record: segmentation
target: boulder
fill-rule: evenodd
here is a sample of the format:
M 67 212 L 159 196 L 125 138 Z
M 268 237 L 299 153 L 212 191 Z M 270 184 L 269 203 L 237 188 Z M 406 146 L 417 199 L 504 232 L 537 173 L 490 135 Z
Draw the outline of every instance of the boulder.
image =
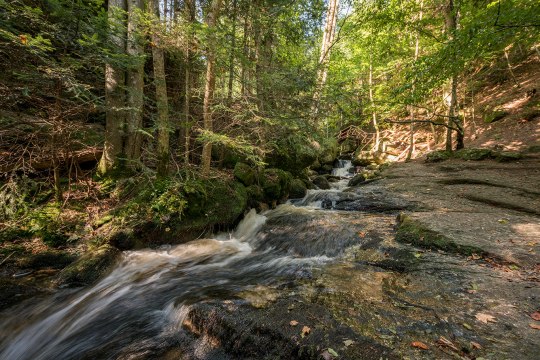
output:
M 86 253 L 73 263 L 62 270 L 57 281 L 58 285 L 65 286 L 79 286 L 92 284 L 108 273 L 113 264 L 114 264 L 120 255 L 120 251 L 116 248 L 110 245 L 103 245 L 97 249 Z
M 432 163 L 444 161 L 449 159 L 452 157 L 452 153 L 448 151 L 440 150 L 436 150 L 427 154 L 426 161 Z
M 325 176 L 320 175 L 320 176 L 315 177 L 312 182 L 320 189 L 325 190 L 330 189 L 330 185 L 328 181 Z
M 477 161 L 484 160 L 489 158 L 492 157 L 492 152 L 490 149 L 480 148 L 468 148 L 464 149 L 461 149 L 457 151 L 453 154 L 456 158 L 464 160 L 468 160 Z
M 516 152 L 507 151 L 503 151 L 496 154 L 495 155 L 496 160 L 500 162 L 508 162 L 521 160 L 523 158 L 523 154 Z
M 288 196 L 290 189 L 292 179 L 292 175 L 288 172 L 281 169 L 272 168 L 264 170 L 263 176 L 261 180 L 262 186 L 266 200 L 270 201 L 275 200 L 280 200 L 284 199 Z
M 307 191 L 307 187 L 301 179 L 293 179 L 291 183 L 291 187 L 289 195 L 292 198 L 302 198 L 306 195 Z
M 246 186 L 249 186 L 255 183 L 256 177 L 256 171 L 248 165 L 244 163 L 240 162 L 239 162 L 235 165 L 233 173 L 235 177 L 242 183 Z
M 356 186 L 360 184 L 365 182 L 366 180 L 363 174 L 357 174 L 349 181 L 348 186 L 351 187 Z

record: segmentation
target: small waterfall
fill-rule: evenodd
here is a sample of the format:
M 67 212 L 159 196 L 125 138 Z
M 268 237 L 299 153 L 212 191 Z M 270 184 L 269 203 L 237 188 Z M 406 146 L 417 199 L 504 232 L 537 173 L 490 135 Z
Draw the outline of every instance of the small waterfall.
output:
M 338 166 L 332 170 L 331 175 L 340 177 L 344 177 L 348 178 L 352 177 L 352 173 L 350 171 L 351 167 L 353 167 L 352 162 L 349 160 L 338 160 Z

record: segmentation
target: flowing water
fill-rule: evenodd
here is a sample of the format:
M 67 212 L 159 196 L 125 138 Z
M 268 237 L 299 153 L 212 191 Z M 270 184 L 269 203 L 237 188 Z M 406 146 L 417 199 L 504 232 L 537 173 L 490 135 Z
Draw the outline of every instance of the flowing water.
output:
M 332 203 L 337 196 L 344 196 L 342 191 L 350 177 L 350 162 L 342 161 L 332 174 L 342 179 L 333 183 L 332 190 L 310 190 L 305 198 L 293 204 L 285 204 L 263 214 L 251 210 L 233 233 L 216 235 L 214 239 L 200 239 L 185 244 L 154 249 L 124 252 L 120 261 L 110 274 L 92 287 L 79 290 L 65 290 L 39 302 L 33 301 L 8 310 L 0 320 L 0 359 L 13 360 L 116 358 L 121 354 L 135 353 L 141 349 L 166 347 L 176 342 L 182 331 L 182 322 L 191 304 L 210 299 L 227 299 L 255 286 L 274 286 L 289 280 L 309 276 L 311 270 L 328 263 L 343 253 L 343 248 L 352 244 L 333 240 L 318 244 L 317 228 L 325 218 L 317 218 L 314 225 L 306 224 L 305 219 L 313 219 Z M 347 239 L 347 234 L 343 233 L 342 239 Z M 310 241 L 302 241 L 309 235 Z

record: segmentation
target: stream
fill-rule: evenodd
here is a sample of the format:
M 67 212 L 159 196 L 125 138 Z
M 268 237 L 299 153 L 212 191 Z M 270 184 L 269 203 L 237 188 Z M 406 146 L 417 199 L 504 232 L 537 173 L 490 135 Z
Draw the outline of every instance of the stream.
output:
M 142 349 L 156 349 L 176 344 L 183 331 L 182 323 L 190 306 L 211 299 L 227 299 L 255 286 L 278 286 L 292 280 L 310 276 L 313 270 L 331 262 L 342 254 L 346 246 L 353 245 L 346 241 L 296 242 L 296 237 L 302 229 L 296 219 L 314 216 L 335 203 L 351 176 L 351 161 L 341 161 L 332 174 L 342 179 L 333 183 L 331 190 L 309 190 L 305 198 L 294 200 L 261 214 L 251 210 L 232 233 L 220 234 L 211 239 L 202 239 L 175 246 L 124 252 L 120 261 L 110 274 L 92 287 L 78 290 L 64 290 L 39 302 L 30 302 L 10 310 L 0 321 L 0 359 L 13 360 L 104 358 L 115 358 L 137 353 Z

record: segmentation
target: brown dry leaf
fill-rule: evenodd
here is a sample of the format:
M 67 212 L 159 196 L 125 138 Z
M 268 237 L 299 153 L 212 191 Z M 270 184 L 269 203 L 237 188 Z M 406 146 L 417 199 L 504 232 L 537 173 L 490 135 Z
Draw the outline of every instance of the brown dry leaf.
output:
M 302 338 L 309 334 L 311 330 L 308 326 L 305 326 L 302 328 L 301 335 Z
M 534 328 L 532 329 L 540 330 L 540 325 L 538 324 L 533 323 L 529 323 L 529 327 Z
M 534 312 L 531 314 L 530 315 L 531 318 L 537 321 L 540 321 L 540 312 L 536 311 L 538 312 Z
M 411 343 L 411 346 L 422 350 L 427 350 L 430 348 L 424 343 L 419 341 L 415 341 Z
M 366 234 L 366 232 L 358 232 L 359 237 L 364 238 L 365 238 Z
M 292 326 L 294 326 L 298 325 L 298 321 L 295 320 L 291 320 L 289 324 Z
M 488 314 L 481 313 L 477 313 L 475 316 L 477 320 L 484 323 L 493 322 L 493 323 L 497 322 L 496 318 L 495 317 Z
M 482 349 L 482 347 L 479 343 L 471 341 L 470 343 L 472 348 L 474 349 L 478 349 L 478 350 Z

